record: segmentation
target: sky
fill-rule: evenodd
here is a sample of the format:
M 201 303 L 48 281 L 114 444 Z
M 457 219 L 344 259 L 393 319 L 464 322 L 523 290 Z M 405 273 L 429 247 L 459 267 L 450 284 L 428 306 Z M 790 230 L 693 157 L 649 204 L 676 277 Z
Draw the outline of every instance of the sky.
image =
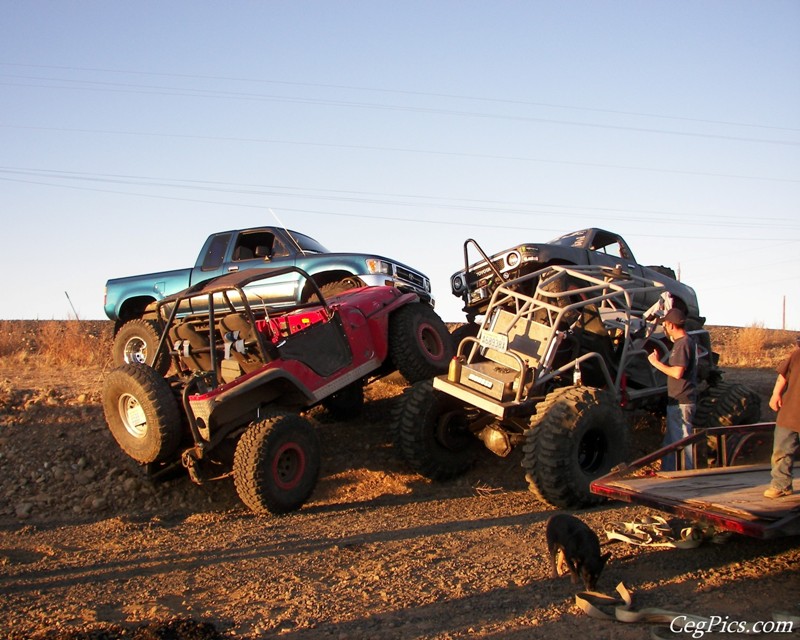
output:
M 279 224 L 314 237 L 331 250 L 376 253 L 409 264 L 430 276 L 438 312 L 446 322 L 463 321 L 460 301 L 450 293 L 449 277 L 464 265 L 464 242 L 472 237 L 490 254 L 523 242 L 545 242 L 570 231 L 595 226 L 621 233 L 641 264 L 670 266 L 695 290 L 708 324 L 800 329 L 800 301 L 795 283 L 800 273 L 800 3 L 795 0 L 581 0 L 225 1 L 0 0 L 0 259 L 7 281 L 0 303 L 0 319 L 101 319 L 106 279 L 192 266 L 206 237 L 214 231 Z

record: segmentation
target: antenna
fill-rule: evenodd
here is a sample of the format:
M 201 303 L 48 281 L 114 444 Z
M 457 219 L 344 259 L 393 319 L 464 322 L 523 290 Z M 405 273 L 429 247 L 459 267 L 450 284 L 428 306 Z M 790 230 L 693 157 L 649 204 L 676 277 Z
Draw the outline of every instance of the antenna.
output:
M 302 255 L 306 255 L 305 251 L 282 222 L 272 208 L 268 208 L 269 211 L 278 223 L 278 224 L 294 243 Z
M 73 311 L 76 320 L 80 319 L 76 310 L 73 304 L 67 291 L 64 291 L 65 294 Z

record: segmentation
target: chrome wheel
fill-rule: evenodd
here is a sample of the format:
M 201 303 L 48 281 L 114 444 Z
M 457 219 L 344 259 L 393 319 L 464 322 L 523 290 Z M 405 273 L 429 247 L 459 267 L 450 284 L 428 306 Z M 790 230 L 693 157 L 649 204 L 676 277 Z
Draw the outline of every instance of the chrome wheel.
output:
M 138 400 L 132 395 L 125 393 L 120 396 L 119 401 L 119 411 L 121 420 L 126 431 L 135 438 L 141 439 L 145 437 L 147 433 L 147 421 L 144 410 Z

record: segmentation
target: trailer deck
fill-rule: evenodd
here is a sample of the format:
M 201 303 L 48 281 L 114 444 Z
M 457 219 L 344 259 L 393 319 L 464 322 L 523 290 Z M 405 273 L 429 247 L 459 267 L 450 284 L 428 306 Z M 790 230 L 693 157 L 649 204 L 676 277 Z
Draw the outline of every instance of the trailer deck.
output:
M 764 498 L 763 493 L 770 483 L 770 467 L 769 463 L 737 465 L 737 456 L 733 455 L 729 464 L 700 469 L 665 472 L 653 468 L 653 463 L 671 453 L 679 454 L 684 448 L 705 443 L 708 437 L 717 438 L 722 452 L 728 451 L 727 440 L 735 435 L 740 443 L 752 435 L 765 432 L 774 428 L 774 423 L 763 423 L 755 425 L 721 427 L 699 431 L 691 436 L 622 467 L 594 481 L 591 486 L 592 492 L 609 498 L 643 505 L 690 519 L 707 523 L 721 529 L 759 538 L 769 538 L 788 535 L 800 535 L 800 464 L 794 467 L 794 495 L 776 499 Z

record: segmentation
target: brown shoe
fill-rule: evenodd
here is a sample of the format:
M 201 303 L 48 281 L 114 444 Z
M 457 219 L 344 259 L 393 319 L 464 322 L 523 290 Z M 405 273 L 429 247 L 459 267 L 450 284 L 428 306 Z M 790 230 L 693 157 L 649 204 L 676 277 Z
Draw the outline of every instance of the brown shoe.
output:
M 774 499 L 787 496 L 792 495 L 793 491 L 791 488 L 781 489 L 770 487 L 765 491 L 763 495 L 767 498 Z

